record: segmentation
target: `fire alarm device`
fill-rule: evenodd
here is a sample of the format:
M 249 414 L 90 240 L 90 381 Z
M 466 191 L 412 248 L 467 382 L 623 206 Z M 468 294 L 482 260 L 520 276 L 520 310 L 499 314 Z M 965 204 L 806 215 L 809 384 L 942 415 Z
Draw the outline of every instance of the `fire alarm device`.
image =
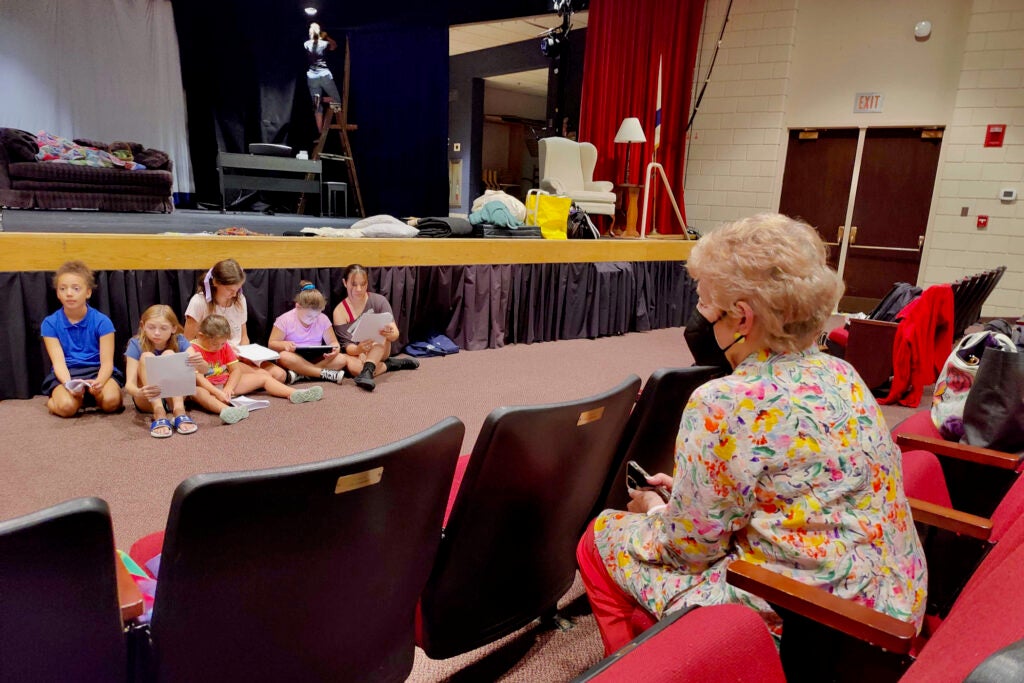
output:
M 976 224 L 977 228 L 986 228 L 988 224 L 989 217 L 986 215 L 978 215 Z
M 986 129 L 986 133 L 984 145 L 986 147 L 1002 147 L 1006 130 L 1006 124 L 989 124 Z

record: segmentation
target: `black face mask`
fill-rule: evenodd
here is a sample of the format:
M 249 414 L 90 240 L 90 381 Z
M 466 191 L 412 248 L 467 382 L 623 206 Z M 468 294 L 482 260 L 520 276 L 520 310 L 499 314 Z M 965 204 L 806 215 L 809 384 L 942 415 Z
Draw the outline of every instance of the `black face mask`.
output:
M 725 349 L 720 347 L 715 337 L 714 326 L 722 317 L 710 322 L 695 308 L 685 326 L 684 338 L 695 360 L 695 365 L 716 367 L 726 374 L 731 373 L 733 369 L 725 354 L 725 352 L 741 339 L 736 340 Z

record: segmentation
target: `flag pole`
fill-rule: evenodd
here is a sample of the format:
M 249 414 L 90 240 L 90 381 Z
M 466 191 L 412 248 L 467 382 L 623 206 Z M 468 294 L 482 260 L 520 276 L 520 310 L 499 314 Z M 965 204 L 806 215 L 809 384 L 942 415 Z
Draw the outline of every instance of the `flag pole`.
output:
M 659 65 L 656 96 L 654 140 L 651 163 L 658 164 L 658 151 L 661 143 L 662 121 L 662 99 L 663 55 L 659 54 Z M 656 231 L 657 221 L 657 186 L 653 190 L 652 227 L 652 231 Z M 647 187 L 645 183 L 645 194 L 647 191 Z

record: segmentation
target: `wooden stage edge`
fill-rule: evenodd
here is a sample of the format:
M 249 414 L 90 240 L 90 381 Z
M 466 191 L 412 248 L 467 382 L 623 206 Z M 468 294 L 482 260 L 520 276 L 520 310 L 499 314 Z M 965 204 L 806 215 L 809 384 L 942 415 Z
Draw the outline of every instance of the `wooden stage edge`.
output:
M 22 233 L 0 232 L 0 272 L 53 271 L 65 261 L 79 259 L 95 270 L 152 270 L 203 269 L 224 258 L 235 258 L 247 269 L 343 267 L 355 262 L 368 266 L 429 266 L 495 264 L 608 262 L 615 261 L 686 261 L 695 242 L 676 239 L 650 238 L 643 240 L 614 239 L 586 240 L 487 239 L 366 238 L 352 239 L 319 237 L 134 235 L 59 233 Z

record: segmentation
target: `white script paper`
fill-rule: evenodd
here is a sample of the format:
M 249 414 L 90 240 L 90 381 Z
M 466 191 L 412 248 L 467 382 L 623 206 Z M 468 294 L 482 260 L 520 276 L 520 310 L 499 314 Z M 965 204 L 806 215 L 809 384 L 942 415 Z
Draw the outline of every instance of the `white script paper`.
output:
M 383 312 L 381 313 L 365 313 L 358 319 L 349 332 L 352 338 L 353 342 L 358 343 L 369 339 L 377 343 L 381 343 L 385 340 L 380 334 L 380 330 L 394 321 L 392 313 Z
M 237 355 L 254 363 L 258 364 L 269 361 L 277 361 L 280 357 L 279 353 L 259 344 L 249 344 L 247 345 L 241 345 L 237 347 Z
M 155 356 L 149 356 L 144 359 L 147 379 L 147 384 L 160 386 L 160 397 L 165 398 L 194 395 L 196 391 L 196 372 L 188 363 L 188 352 L 183 352 Z
M 244 407 L 250 410 L 250 411 L 269 407 L 270 403 L 269 400 L 263 399 L 254 399 L 243 395 L 241 396 L 233 396 L 230 402 L 233 406 L 240 407 Z

